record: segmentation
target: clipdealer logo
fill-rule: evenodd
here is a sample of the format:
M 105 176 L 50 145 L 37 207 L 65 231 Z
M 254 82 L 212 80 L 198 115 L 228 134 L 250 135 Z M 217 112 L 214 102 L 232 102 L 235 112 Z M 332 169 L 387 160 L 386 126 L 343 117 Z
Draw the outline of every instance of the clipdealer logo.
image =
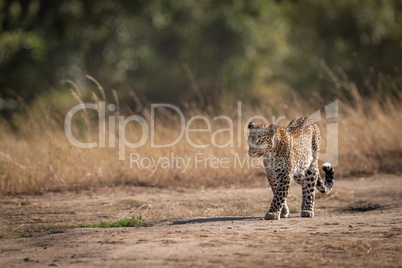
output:
M 110 115 L 106 118 L 107 113 L 116 111 L 115 104 L 109 104 L 106 108 L 106 103 L 101 101 L 97 104 L 91 103 L 84 103 L 74 106 L 67 114 L 64 125 L 65 134 L 70 143 L 79 148 L 88 149 L 98 147 L 118 148 L 118 160 L 126 160 L 126 148 L 137 149 L 147 145 L 155 149 L 170 148 L 174 151 L 174 147 L 184 139 L 189 147 L 192 148 L 192 154 L 180 155 L 172 152 L 167 156 L 149 157 L 131 151 L 129 161 L 130 168 L 147 169 L 153 173 L 160 169 L 179 169 L 183 174 L 191 166 L 195 168 L 256 168 L 261 167 L 262 163 L 260 159 L 248 157 L 247 152 L 240 152 L 231 149 L 240 148 L 247 140 L 248 132 L 247 125 L 254 120 L 260 120 L 267 124 L 271 122 L 266 117 L 259 115 L 253 116 L 243 121 L 242 114 L 242 105 L 240 100 L 237 104 L 237 118 L 233 119 L 225 115 L 221 115 L 211 118 L 201 115 L 194 116 L 186 121 L 183 112 L 175 105 L 163 103 L 151 105 L 149 122 L 141 115 L 122 116 Z M 73 134 L 72 121 L 76 113 L 85 109 L 91 109 L 97 111 L 99 128 L 98 139 L 90 142 L 79 141 Z M 156 132 L 156 117 L 159 112 L 169 110 L 179 123 L 178 133 L 174 140 L 164 143 L 158 143 L 155 136 Z M 338 163 L 338 122 L 326 123 L 326 144 L 325 153 L 320 153 L 320 160 L 332 163 L 335 167 Z M 126 129 L 129 124 L 134 122 L 141 127 L 141 135 L 137 142 L 129 142 L 126 137 Z M 323 107 L 326 120 L 338 117 L 338 100 Z M 210 148 L 229 149 L 233 151 L 232 155 L 221 157 L 210 156 L 202 152 Z M 191 133 L 199 133 L 210 136 L 209 142 L 204 144 L 198 144 L 191 139 Z M 322 120 L 320 109 L 308 117 L 317 122 Z M 222 133 L 228 138 L 224 144 L 218 143 L 216 136 Z M 224 122 L 227 127 L 218 129 L 212 132 L 212 125 Z M 273 116 L 271 123 L 276 124 L 287 117 L 283 115 L 277 118 Z M 196 121 L 204 123 L 205 128 L 191 128 Z M 105 140 L 108 135 L 108 141 Z

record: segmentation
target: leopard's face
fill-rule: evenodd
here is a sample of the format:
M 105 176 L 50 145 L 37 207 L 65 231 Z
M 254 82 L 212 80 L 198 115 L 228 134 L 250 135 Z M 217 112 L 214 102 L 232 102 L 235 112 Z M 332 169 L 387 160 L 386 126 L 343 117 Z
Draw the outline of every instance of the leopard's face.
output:
M 248 126 L 249 132 L 248 142 L 249 148 L 248 152 L 250 157 L 257 158 L 263 156 L 267 152 L 272 150 L 275 145 L 276 131 L 276 125 L 256 125 L 251 121 Z

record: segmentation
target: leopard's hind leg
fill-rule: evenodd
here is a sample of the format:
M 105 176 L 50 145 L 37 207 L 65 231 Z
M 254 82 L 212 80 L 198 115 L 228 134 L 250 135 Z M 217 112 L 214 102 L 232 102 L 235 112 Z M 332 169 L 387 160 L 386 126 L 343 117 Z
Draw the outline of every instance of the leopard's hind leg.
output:
M 313 218 L 314 216 L 315 186 L 316 188 L 317 181 L 320 176 L 318 166 L 318 162 L 320 147 L 321 140 L 320 131 L 317 124 L 313 125 L 311 145 L 312 161 L 309 167 L 304 174 L 304 178 L 302 181 L 302 191 L 303 197 L 301 217 L 306 217 Z
M 319 171 L 317 165 L 313 163 L 310 167 L 306 170 L 304 178 L 302 181 L 302 194 L 303 196 L 301 217 L 308 217 L 313 218 L 314 216 L 314 210 L 315 192 L 315 188 L 319 174 Z

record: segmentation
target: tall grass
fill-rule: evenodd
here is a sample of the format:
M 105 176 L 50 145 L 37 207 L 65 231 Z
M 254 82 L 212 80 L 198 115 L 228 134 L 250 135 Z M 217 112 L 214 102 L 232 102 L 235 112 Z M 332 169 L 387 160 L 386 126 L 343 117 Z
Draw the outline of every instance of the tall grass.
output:
M 208 148 L 199 149 L 191 146 L 184 138 L 172 147 L 166 148 L 151 148 L 150 139 L 141 147 L 136 149 L 126 148 L 126 160 L 118 160 L 119 122 L 115 120 L 116 147 L 108 147 L 109 135 L 106 136 L 106 147 L 102 148 L 83 149 L 73 146 L 67 139 L 64 131 L 63 124 L 67 109 L 54 105 L 49 107 L 49 101 L 38 101 L 35 106 L 25 107 L 26 111 L 17 115 L 11 121 L 2 120 L 0 126 L 0 194 L 37 194 L 47 191 L 64 191 L 88 189 L 100 186 L 130 185 L 164 187 L 214 187 L 257 186 L 266 183 L 263 174 L 263 168 L 234 165 L 236 153 L 242 162 L 248 149 L 244 136 L 246 120 L 252 116 L 259 115 L 266 117 L 272 123 L 272 117 L 287 116 L 278 124 L 285 126 L 295 117 L 311 115 L 320 108 L 323 113 L 326 104 L 320 96 L 313 96 L 309 101 L 305 101 L 293 94 L 293 101 L 286 100 L 275 94 L 261 102 L 265 104 L 257 106 L 242 102 L 242 119 L 239 126 L 237 121 L 238 113 L 236 100 L 227 100 L 227 104 L 218 113 L 213 109 L 202 110 L 195 105 L 188 105 L 183 108 L 187 123 L 192 116 L 204 115 L 211 123 L 211 132 L 189 134 L 193 143 L 200 144 L 209 144 Z M 402 155 L 402 108 L 399 101 L 402 97 L 367 99 L 360 96 L 353 83 L 347 80 L 338 79 L 339 101 L 339 117 L 325 121 L 325 115 L 319 124 L 323 137 L 322 152 L 326 147 L 326 123 L 339 122 L 339 162 L 335 169 L 338 176 L 359 175 L 367 175 L 379 172 L 400 172 Z M 98 137 L 98 114 L 93 110 L 84 110 L 77 113 L 73 121 L 73 134 L 82 141 L 96 141 Z M 180 133 L 180 119 L 169 110 L 159 110 L 155 123 L 155 140 L 167 142 L 176 139 Z M 153 172 L 154 168 L 138 168 L 134 165 L 130 167 L 130 153 L 138 154 L 142 158 L 146 157 L 151 158 L 179 156 L 191 161 L 185 173 L 181 167 L 160 168 Z M 112 103 L 116 105 L 115 112 L 107 111 L 106 117 L 122 115 L 126 118 L 133 114 L 141 116 L 150 123 L 150 106 L 143 103 L 131 92 L 136 107 L 120 107 L 117 95 L 114 90 Z M 224 115 L 233 120 L 234 136 L 234 147 L 216 148 L 211 143 L 212 134 L 217 130 L 230 127 L 226 120 L 213 120 L 218 115 Z M 106 101 L 106 107 L 109 103 L 102 88 L 99 84 L 98 90 L 85 99 L 77 87 L 72 92 L 71 101 L 75 98 L 78 103 Z M 194 160 L 196 152 L 203 157 L 227 158 L 230 163 L 224 168 L 217 168 L 209 163 L 195 166 Z M 126 139 L 132 142 L 137 142 L 143 133 L 138 123 L 129 123 L 126 129 Z M 214 136 L 218 144 L 228 143 L 229 132 L 222 132 Z M 206 123 L 197 119 L 190 128 L 206 128 Z M 242 134 L 240 147 L 237 143 L 238 127 Z M 110 123 L 106 121 L 107 131 Z

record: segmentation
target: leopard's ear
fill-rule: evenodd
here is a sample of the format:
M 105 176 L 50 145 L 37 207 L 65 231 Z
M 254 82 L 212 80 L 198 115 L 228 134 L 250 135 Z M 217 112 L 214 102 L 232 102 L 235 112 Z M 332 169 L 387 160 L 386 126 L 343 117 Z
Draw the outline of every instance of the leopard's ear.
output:
M 253 122 L 250 122 L 248 126 L 248 129 L 254 129 L 255 125 Z
M 277 129 L 277 125 L 273 124 L 269 124 L 271 125 L 264 125 L 264 130 L 271 133 L 275 133 Z

